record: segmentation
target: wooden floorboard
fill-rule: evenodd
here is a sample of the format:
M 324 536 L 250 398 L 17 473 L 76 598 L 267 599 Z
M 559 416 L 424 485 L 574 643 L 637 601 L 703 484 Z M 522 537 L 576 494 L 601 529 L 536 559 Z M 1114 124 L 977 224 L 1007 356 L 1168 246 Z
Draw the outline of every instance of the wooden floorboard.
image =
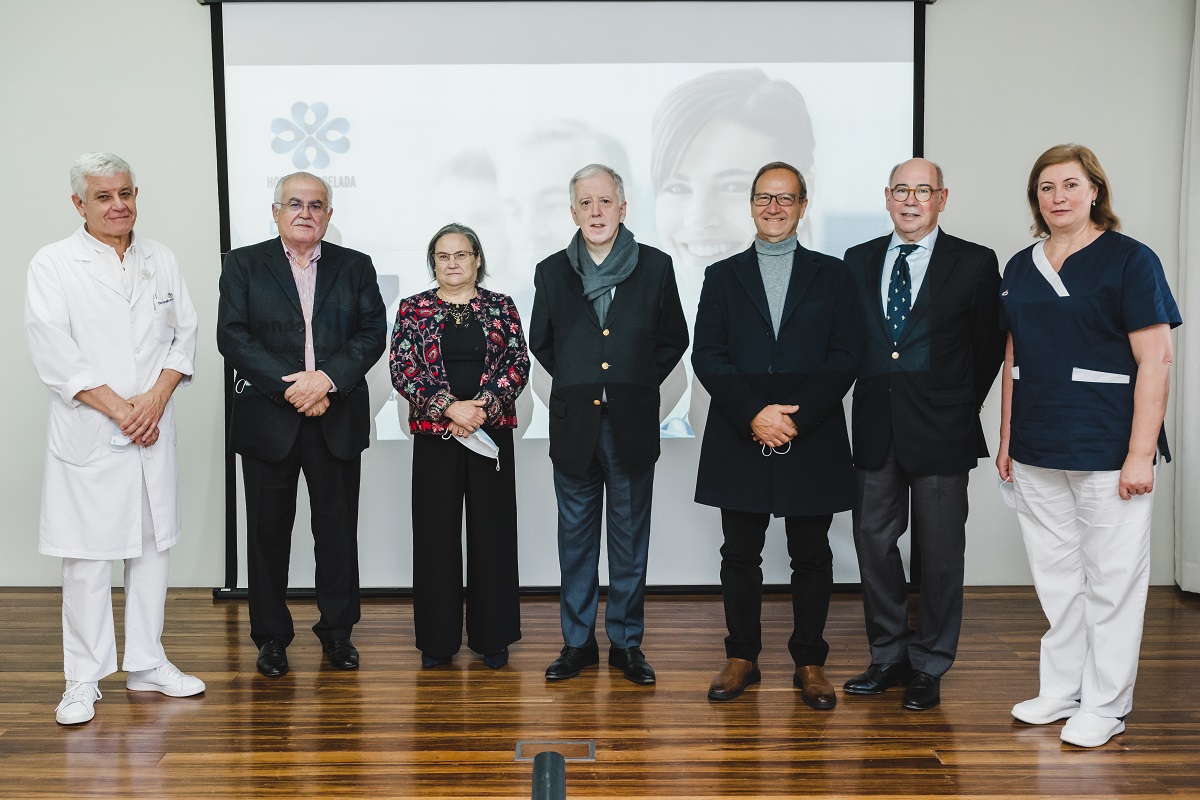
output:
M 104 680 L 95 720 L 82 726 L 59 727 L 52 715 L 62 688 L 59 592 L 45 589 L 0 589 L 0 606 L 10 624 L 0 671 L 0 798 L 474 798 L 529 798 L 532 765 L 513 761 L 518 740 L 595 740 L 596 759 L 567 764 L 568 797 L 649 798 L 1012 798 L 1200 798 L 1200 598 L 1167 588 L 1151 589 L 1134 711 L 1124 734 L 1092 752 L 1061 744 L 1058 725 L 1035 727 L 1013 722 L 1011 704 L 1036 694 L 1038 641 L 1045 624 L 1031 588 L 968 589 L 959 661 L 943 682 L 941 707 L 922 713 L 901 710 L 898 689 L 879 697 L 841 696 L 833 712 L 811 711 L 793 690 L 786 648 L 791 607 L 787 597 L 769 596 L 764 611 L 763 682 L 732 703 L 707 701 L 706 686 L 723 659 L 723 616 L 719 597 L 652 596 L 648 601 L 645 649 L 660 679 L 654 688 L 637 687 L 603 664 L 570 681 L 548 685 L 542 671 L 560 647 L 556 598 L 528 598 L 522 603 L 524 640 L 513 647 L 510 666 L 494 672 L 465 652 L 450 667 L 420 670 L 408 600 L 367 600 L 354 637 L 364 660 L 359 672 L 338 672 L 323 666 L 319 645 L 305 627 L 316 619 L 312 600 L 291 603 L 301 634 L 289 649 L 293 673 L 274 681 L 257 675 L 244 602 L 213 601 L 207 589 L 171 591 L 164 644 L 173 662 L 206 680 L 208 691 L 198 698 L 177 699 L 125 691 L 123 673 Z M 832 647 L 827 672 L 838 686 L 868 661 L 859 595 L 835 595 L 826 634 Z

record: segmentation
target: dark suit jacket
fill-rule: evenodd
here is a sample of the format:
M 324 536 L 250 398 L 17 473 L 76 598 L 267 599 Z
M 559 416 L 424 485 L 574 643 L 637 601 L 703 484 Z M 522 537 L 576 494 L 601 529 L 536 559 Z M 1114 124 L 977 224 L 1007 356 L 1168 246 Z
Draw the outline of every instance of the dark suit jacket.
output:
M 238 453 L 267 462 L 282 460 L 293 446 L 303 417 L 283 396 L 289 385 L 281 377 L 304 370 L 305 327 L 298 292 L 281 240 L 277 238 L 234 250 L 226 256 L 220 280 L 217 333 L 218 349 L 238 374 L 230 428 L 230 445 Z M 330 406 L 319 419 L 327 447 L 337 458 L 350 459 L 368 447 L 371 421 L 368 391 L 364 376 L 385 350 L 387 331 L 386 314 L 373 265 L 368 255 L 323 241 L 314 299 L 312 328 L 317 369 L 325 371 L 338 390 L 329 395 Z
M 688 333 L 670 257 L 655 248 L 639 244 L 638 263 L 630 276 L 617 287 L 603 327 L 599 322 L 591 302 L 584 297 L 582 283 L 563 250 L 538 263 L 535 273 L 535 295 L 529 330 L 530 351 L 553 378 L 550 399 L 550 456 L 556 468 L 567 474 L 582 474 L 591 462 L 598 438 L 601 392 L 605 391 L 619 460 L 630 472 L 652 467 L 659 457 L 659 387 L 678 362 L 688 346 Z
M 812 516 L 850 509 L 854 494 L 854 475 L 842 401 L 858 370 L 863 348 L 861 306 L 848 273 L 840 260 L 797 246 L 778 336 L 774 333 L 754 245 L 745 252 L 711 265 L 706 271 L 696 319 L 692 361 L 695 373 L 711 396 L 697 479 L 696 502 L 725 509 L 771 513 L 777 516 Z M 799 432 L 786 452 L 764 456 L 749 427 L 753 418 L 769 404 L 799 405 L 792 419 Z
M 880 468 L 892 441 L 899 465 L 912 476 L 968 472 L 988 453 L 978 415 L 1003 359 L 1005 339 L 998 326 L 1000 272 L 994 251 L 940 231 L 927 270 L 897 347 L 893 345 L 882 310 L 881 285 L 885 254 L 891 234 L 848 249 L 844 259 L 855 278 L 863 304 L 867 336 L 866 357 L 854 391 L 852 422 L 855 465 L 865 470 Z

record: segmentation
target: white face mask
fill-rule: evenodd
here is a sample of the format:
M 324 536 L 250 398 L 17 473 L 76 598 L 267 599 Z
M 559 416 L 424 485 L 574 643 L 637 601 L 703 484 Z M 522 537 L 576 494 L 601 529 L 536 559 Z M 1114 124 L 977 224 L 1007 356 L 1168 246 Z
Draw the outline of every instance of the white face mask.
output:
M 1010 508 L 1016 508 L 1016 503 L 1015 488 L 1012 480 L 1005 481 L 997 474 L 997 482 L 1004 504 Z
M 442 438 L 453 438 L 461 444 L 476 453 L 496 461 L 496 471 L 500 471 L 499 458 L 499 449 L 493 440 L 481 429 L 478 429 L 466 437 L 454 436 L 447 432 Z

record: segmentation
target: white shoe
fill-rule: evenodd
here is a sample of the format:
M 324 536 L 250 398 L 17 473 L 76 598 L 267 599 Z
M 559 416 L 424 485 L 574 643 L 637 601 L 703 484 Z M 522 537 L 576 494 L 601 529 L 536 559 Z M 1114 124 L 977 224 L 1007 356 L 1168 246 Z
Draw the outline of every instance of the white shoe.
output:
M 1011 713 L 1014 718 L 1025 723 L 1039 725 L 1051 723 L 1061 719 L 1072 717 L 1078 710 L 1080 705 L 1078 701 L 1066 700 L 1043 696 L 1039 696 L 1032 699 L 1016 704 L 1012 709 Z
M 183 673 L 171 663 L 168 662 L 154 669 L 131 672 L 127 679 L 127 689 L 135 691 L 156 691 L 171 697 L 188 697 L 204 692 L 206 688 L 205 684 L 197 678 Z
M 1123 720 L 1119 718 L 1103 717 L 1090 712 L 1080 711 L 1068 720 L 1060 735 L 1062 741 L 1082 747 L 1097 747 L 1106 743 L 1114 736 L 1123 732 L 1125 728 Z
M 77 681 L 66 681 L 66 689 L 56 710 L 56 719 L 59 724 L 66 725 L 80 724 L 91 720 L 95 717 L 94 703 L 102 697 L 97 682 Z

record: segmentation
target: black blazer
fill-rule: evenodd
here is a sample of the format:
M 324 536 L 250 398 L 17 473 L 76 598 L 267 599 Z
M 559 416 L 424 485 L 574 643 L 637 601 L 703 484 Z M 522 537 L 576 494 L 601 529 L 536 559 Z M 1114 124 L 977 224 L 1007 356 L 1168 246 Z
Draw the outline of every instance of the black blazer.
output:
M 283 396 L 288 386 L 281 376 L 304 370 L 305 327 L 298 292 L 280 238 L 229 251 L 221 273 L 217 331 L 218 349 L 237 373 L 229 435 L 233 451 L 264 461 L 283 460 L 293 446 L 303 417 Z M 368 391 L 364 376 L 385 350 L 387 331 L 386 313 L 372 262 L 367 255 L 324 241 L 318 267 L 312 322 L 316 367 L 326 373 L 338 389 L 329 395 L 330 406 L 319 419 L 327 446 L 336 457 L 349 460 L 368 447 L 371 421 Z
M 978 415 L 998 371 L 1005 351 L 1005 337 L 998 324 L 1000 273 L 994 251 L 940 231 L 928 267 L 897 347 L 893 345 L 883 312 L 880 289 L 890 235 L 850 248 L 844 258 L 858 285 L 866 321 L 867 353 L 854 393 L 852 419 L 854 460 L 858 468 L 878 469 L 882 464 L 892 441 L 899 465 L 912 476 L 969 472 L 988 452 Z
M 697 479 L 696 502 L 728 509 L 788 516 L 820 515 L 850 509 L 854 494 L 854 475 L 842 401 L 858 370 L 863 348 L 861 305 L 849 275 L 840 260 L 797 246 L 778 336 L 774 333 L 754 245 L 744 252 L 711 265 L 706 271 L 696 319 L 692 360 L 695 373 L 711 396 Z M 752 437 L 750 422 L 768 404 L 799 405 L 792 418 L 799 432 L 787 451 L 766 456 Z
M 617 287 L 603 327 L 599 322 L 591 302 L 583 296 L 583 285 L 563 249 L 538 264 L 535 271 L 535 294 L 529 329 L 530 350 L 553 379 L 550 398 L 550 456 L 556 468 L 567 474 L 582 474 L 591 462 L 598 437 L 602 389 L 607 393 L 608 411 L 620 460 L 630 472 L 649 468 L 659 459 L 659 387 L 685 353 L 689 338 L 670 257 L 655 248 L 640 244 L 638 262 L 630 276 Z

